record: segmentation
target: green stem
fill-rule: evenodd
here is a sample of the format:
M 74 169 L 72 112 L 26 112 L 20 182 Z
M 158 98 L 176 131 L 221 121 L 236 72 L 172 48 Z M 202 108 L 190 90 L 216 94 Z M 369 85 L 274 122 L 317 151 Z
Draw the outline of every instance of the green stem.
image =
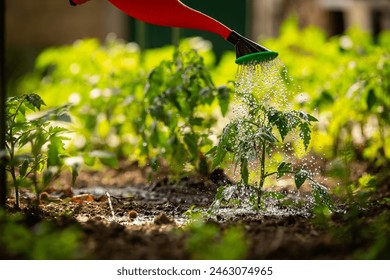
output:
M 9 148 L 7 144 L 7 146 L 9 150 L 10 164 L 10 171 L 12 179 L 14 184 L 15 194 L 15 204 L 17 209 L 20 209 L 19 187 L 18 182 L 16 177 L 15 162 L 15 142 L 14 142 L 11 140 L 10 146 Z M 11 139 L 12 139 L 13 134 L 12 133 L 12 128 L 10 128 L 11 132 Z
M 17 209 L 20 209 L 20 205 L 19 190 L 18 182 L 17 181 L 15 168 L 12 164 L 10 167 L 10 172 L 13 180 L 15 191 L 15 204 Z
M 262 191 L 264 184 L 266 176 L 265 172 L 265 168 L 266 146 L 266 142 L 264 141 L 262 141 L 262 147 L 261 156 L 260 160 L 261 164 L 260 179 L 259 184 L 257 190 L 257 203 L 259 207 L 260 205 L 262 195 Z
M 19 103 L 14 115 L 12 117 L 12 121 L 10 126 L 9 124 L 9 133 L 11 141 L 10 146 L 9 148 L 7 144 L 7 146 L 10 154 L 10 163 L 11 161 L 10 168 L 10 172 L 13 180 L 15 191 L 15 197 L 16 201 L 15 203 L 17 209 L 21 209 L 20 208 L 19 188 L 16 176 L 16 172 L 14 164 L 15 160 L 15 149 L 16 141 L 12 140 L 14 135 L 13 134 L 13 124 L 14 124 L 19 111 L 24 102 L 26 98 L 25 96 Z

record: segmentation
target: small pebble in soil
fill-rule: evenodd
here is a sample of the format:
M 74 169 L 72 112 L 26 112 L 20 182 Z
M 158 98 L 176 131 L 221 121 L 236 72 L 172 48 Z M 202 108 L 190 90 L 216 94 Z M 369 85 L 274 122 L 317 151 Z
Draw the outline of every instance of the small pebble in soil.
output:
M 130 210 L 128 213 L 128 217 L 133 220 L 134 218 L 135 220 L 138 216 L 138 213 L 134 210 Z
M 172 224 L 174 222 L 172 218 L 168 217 L 164 212 L 162 212 L 154 218 L 154 224 L 159 225 Z

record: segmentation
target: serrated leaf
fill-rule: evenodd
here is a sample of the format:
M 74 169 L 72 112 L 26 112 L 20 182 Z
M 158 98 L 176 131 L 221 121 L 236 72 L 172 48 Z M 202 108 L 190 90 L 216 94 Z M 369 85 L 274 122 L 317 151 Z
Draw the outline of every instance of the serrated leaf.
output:
M 305 149 L 306 150 L 307 150 L 310 143 L 311 137 L 311 130 L 308 123 L 304 122 L 299 125 L 300 131 L 300 136 L 303 141 L 303 142 Z
M 222 146 L 218 146 L 217 148 L 216 146 L 216 151 L 215 155 L 213 159 L 212 165 L 212 169 L 214 169 L 222 163 L 227 153 L 227 152 Z
M 277 169 L 277 178 L 281 178 L 283 176 L 287 173 L 290 173 L 292 171 L 291 164 L 292 163 L 283 162 L 281 163 L 280 163 Z
M 326 188 L 320 184 L 316 182 L 312 184 L 312 190 L 316 205 L 323 205 L 330 209 L 333 209 L 334 207 L 333 202 Z
M 281 112 L 274 110 L 270 110 L 268 113 L 268 119 L 270 122 L 272 124 L 276 126 L 281 136 L 282 140 L 283 141 L 285 137 L 291 129 L 289 122 L 286 116 Z
M 57 137 L 51 137 L 50 142 L 48 149 L 48 158 L 47 165 L 50 166 L 61 166 L 63 163 L 63 161 L 60 156 L 64 151 L 64 145 L 61 139 Z
M 27 103 L 28 102 L 32 105 L 39 110 L 41 110 L 40 109 L 42 105 L 46 105 L 39 95 L 33 93 L 26 96 Z
M 240 168 L 241 178 L 244 184 L 247 185 L 248 185 L 249 178 L 248 161 L 246 158 L 241 158 L 241 164 Z
M 307 179 L 311 176 L 310 175 L 308 171 L 301 169 L 295 173 L 295 184 L 298 190 L 301 187 L 306 180 Z

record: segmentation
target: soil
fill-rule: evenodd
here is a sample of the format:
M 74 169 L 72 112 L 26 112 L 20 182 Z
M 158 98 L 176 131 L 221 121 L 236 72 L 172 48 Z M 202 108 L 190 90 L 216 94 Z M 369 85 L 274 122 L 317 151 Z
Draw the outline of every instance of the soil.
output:
M 41 195 L 40 206 L 32 207 L 36 203 L 35 196 L 27 192 L 22 193 L 22 211 L 37 220 L 51 220 L 60 227 L 76 225 L 82 230 L 84 257 L 94 259 L 191 259 L 192 255 L 187 248 L 187 241 L 189 237 L 188 218 L 183 214 L 194 205 L 200 209 L 207 209 L 213 201 L 218 187 L 230 181 L 222 170 L 217 170 L 207 177 L 199 175 L 175 179 L 169 179 L 163 175 L 155 177 L 153 181 L 147 181 L 148 170 L 139 167 L 135 164 L 122 163 L 120 168 L 106 170 L 102 172 L 87 170 L 80 173 L 74 189 L 69 189 L 70 178 L 63 177 L 57 185 Z M 368 248 L 376 241 L 372 238 L 359 238 L 349 243 L 348 231 L 335 231 L 334 228 L 347 228 L 349 221 L 340 213 L 332 217 L 333 231 L 311 215 L 298 214 L 284 215 L 266 215 L 254 212 L 242 213 L 227 217 L 216 216 L 207 222 L 216 225 L 223 231 L 231 226 L 240 226 L 244 231 L 248 244 L 247 259 L 347 259 L 356 258 L 356 252 Z M 364 213 L 365 225 L 369 225 L 369 221 L 384 213 L 390 218 L 388 207 L 379 203 L 370 205 Z M 381 190 L 381 197 L 389 197 L 388 185 Z M 14 198 L 8 198 L 9 211 L 13 211 Z M 7 256 L 12 259 L 18 256 Z

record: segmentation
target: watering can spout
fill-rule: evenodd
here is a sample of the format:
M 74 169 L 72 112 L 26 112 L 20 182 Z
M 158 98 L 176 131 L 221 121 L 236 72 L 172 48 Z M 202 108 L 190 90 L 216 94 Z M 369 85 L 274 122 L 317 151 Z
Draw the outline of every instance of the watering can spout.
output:
M 269 50 L 246 38 L 214 19 L 204 14 L 185 5 L 179 0 L 108 0 L 115 6 L 130 16 L 139 20 L 156 25 L 184 28 L 190 28 L 208 31 L 219 35 L 231 43 L 236 47 L 237 64 L 257 63 L 264 60 L 273 60 L 278 54 Z M 69 0 L 72 5 L 80 5 L 91 0 Z
M 234 31 L 233 30 L 226 40 L 235 45 L 236 51 L 236 64 L 245 64 L 253 62 L 255 63 L 259 61 L 267 60 L 271 60 L 277 57 L 278 53 L 272 51 L 254 42 Z

